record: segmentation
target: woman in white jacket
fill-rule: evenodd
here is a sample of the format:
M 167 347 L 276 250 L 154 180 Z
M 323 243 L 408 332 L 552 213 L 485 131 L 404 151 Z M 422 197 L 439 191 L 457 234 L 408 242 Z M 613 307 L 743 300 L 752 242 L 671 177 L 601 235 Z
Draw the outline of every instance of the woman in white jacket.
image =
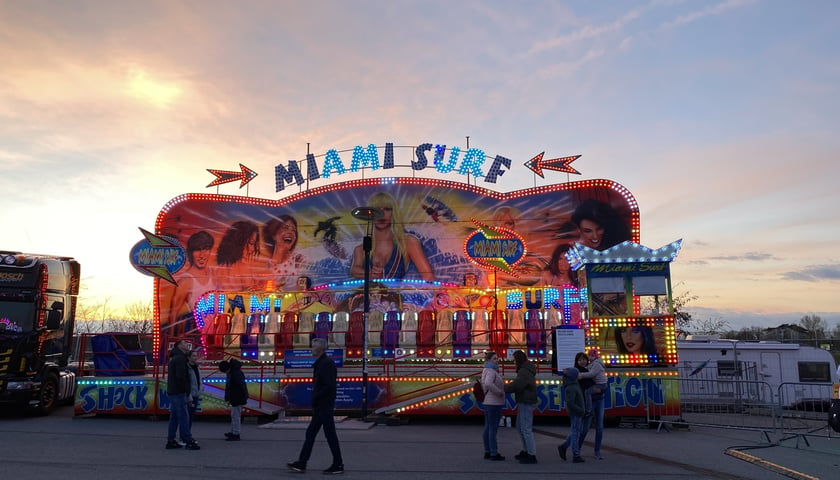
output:
M 496 461 L 502 461 L 506 458 L 498 453 L 497 434 L 502 409 L 505 403 L 505 397 L 503 380 L 499 372 L 499 357 L 495 352 L 489 351 L 485 353 L 485 362 L 481 377 L 481 382 L 485 395 L 483 406 L 485 421 L 483 434 L 484 452 L 484 458 Z

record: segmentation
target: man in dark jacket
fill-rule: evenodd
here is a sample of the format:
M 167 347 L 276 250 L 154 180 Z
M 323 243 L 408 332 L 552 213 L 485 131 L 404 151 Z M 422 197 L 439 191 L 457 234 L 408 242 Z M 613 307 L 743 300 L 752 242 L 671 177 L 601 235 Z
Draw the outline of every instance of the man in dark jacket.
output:
M 239 441 L 241 430 L 241 418 L 242 406 L 246 404 L 249 396 L 244 374 L 241 369 L 242 363 L 236 359 L 220 362 L 219 370 L 226 374 L 225 394 L 224 399 L 230 405 L 231 411 L 231 430 L 225 434 L 227 441 Z
M 199 446 L 191 434 L 189 420 L 188 399 L 191 390 L 188 361 L 186 354 L 189 350 L 189 346 L 182 340 L 178 340 L 169 354 L 167 385 L 167 393 L 170 404 L 170 411 L 166 449 L 172 449 L 181 448 L 182 445 L 177 442 L 176 435 L 180 430 L 180 438 L 185 444 L 186 449 L 193 450 L 200 450 Z
M 518 350 L 513 354 L 517 373 L 514 381 L 504 386 L 505 393 L 513 393 L 518 409 L 516 424 L 524 449 L 514 457 L 521 463 L 526 464 L 537 463 L 535 442 L 532 429 L 534 412 L 537 402 L 536 369 L 533 363 L 529 361 L 524 351 Z
M 313 368 L 313 381 L 311 401 L 313 411 L 311 420 L 306 431 L 304 443 L 300 452 L 298 460 L 287 464 L 289 469 L 296 472 L 305 472 L 306 466 L 311 454 L 315 439 L 319 431 L 323 425 L 325 436 L 332 454 L 332 465 L 322 472 L 326 474 L 340 474 L 344 472 L 343 462 L 334 421 L 334 413 L 337 388 L 337 370 L 334 361 L 326 355 L 327 340 L 315 337 L 312 341 L 312 354 L 316 359 Z

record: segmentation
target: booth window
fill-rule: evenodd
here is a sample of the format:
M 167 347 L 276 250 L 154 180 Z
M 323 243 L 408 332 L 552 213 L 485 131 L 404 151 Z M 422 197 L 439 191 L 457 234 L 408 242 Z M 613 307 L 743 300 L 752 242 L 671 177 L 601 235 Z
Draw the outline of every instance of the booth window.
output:
M 667 293 L 667 280 L 665 276 L 643 276 L 643 277 L 633 277 L 633 291 L 634 295 L 639 297 L 643 315 L 657 315 L 671 312 L 663 312 L 662 308 L 669 309 Z
M 627 310 L 624 277 L 597 277 L 591 279 L 590 283 L 592 303 L 592 316 L 615 316 L 628 314 Z

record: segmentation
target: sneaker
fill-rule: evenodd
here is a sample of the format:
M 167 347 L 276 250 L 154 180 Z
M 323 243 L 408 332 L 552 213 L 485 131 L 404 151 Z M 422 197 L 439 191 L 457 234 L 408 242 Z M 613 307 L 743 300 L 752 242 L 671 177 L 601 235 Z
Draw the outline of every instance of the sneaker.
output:
M 227 436 L 226 441 L 240 441 L 240 435 L 236 434 L 231 434 Z
M 172 440 L 168 440 L 165 446 L 166 449 L 177 449 L 182 448 L 182 445 L 177 442 L 178 441 Z
M 176 441 L 179 445 L 183 447 L 183 446 L 187 445 L 185 444 L 187 443 L 182 440 L 176 440 Z
M 566 456 L 567 447 L 563 445 L 560 445 L 556 448 L 558 448 L 558 453 L 562 460 L 567 460 L 567 454 Z
M 534 464 L 538 463 L 535 455 L 531 455 L 526 453 L 526 455 L 522 458 L 519 461 L 520 464 Z
M 489 452 L 485 452 L 483 458 L 485 459 L 489 459 L 491 458 L 491 454 Z
M 599 460 L 603 460 L 604 458 L 600 452 L 596 452 L 595 454 L 595 458 Z
M 584 463 L 584 459 L 583 458 L 579 456 L 574 456 L 572 462 L 575 463 Z
M 505 459 L 505 457 L 497 453 L 498 454 L 492 455 L 490 456 L 490 460 L 495 461 L 504 461 Z
M 520 460 L 526 456 L 527 456 L 527 452 L 523 450 L 517 454 L 513 457 L 517 460 Z
M 200 450 L 200 447 L 197 442 L 194 439 L 187 442 L 184 448 L 188 450 Z
M 323 471 L 323 474 L 342 474 L 344 473 L 344 469 L 343 465 L 333 465 Z
M 296 462 L 287 463 L 287 467 L 292 471 L 301 473 L 305 472 L 306 468 L 306 464 L 302 462 L 298 461 L 294 461 Z
M 225 435 L 224 436 L 228 438 L 229 438 L 234 435 L 232 432 L 227 432 L 223 434 Z

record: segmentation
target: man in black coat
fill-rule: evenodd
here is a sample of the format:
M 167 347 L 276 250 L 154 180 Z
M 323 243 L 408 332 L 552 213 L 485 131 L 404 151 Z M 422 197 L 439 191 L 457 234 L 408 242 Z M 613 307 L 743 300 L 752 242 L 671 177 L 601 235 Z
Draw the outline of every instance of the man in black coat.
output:
M 199 446 L 191 435 L 189 418 L 188 399 L 191 390 L 188 361 L 186 354 L 190 349 L 186 342 L 178 339 L 169 355 L 167 378 L 167 393 L 170 404 L 170 411 L 166 449 L 174 449 L 183 447 L 175 438 L 179 430 L 181 439 L 185 444 L 185 448 L 189 450 L 200 450 Z
M 337 370 L 334 361 L 326 355 L 327 340 L 315 337 L 312 341 L 312 354 L 316 359 L 313 368 L 313 382 L 311 402 L 313 411 L 311 420 L 307 428 L 303 445 L 298 460 L 287 464 L 289 469 L 296 472 L 304 472 L 308 461 L 317 435 L 322 426 L 333 458 L 331 466 L 322 472 L 326 474 L 340 474 L 344 472 L 343 462 L 334 421 L 334 415 L 337 386 Z

